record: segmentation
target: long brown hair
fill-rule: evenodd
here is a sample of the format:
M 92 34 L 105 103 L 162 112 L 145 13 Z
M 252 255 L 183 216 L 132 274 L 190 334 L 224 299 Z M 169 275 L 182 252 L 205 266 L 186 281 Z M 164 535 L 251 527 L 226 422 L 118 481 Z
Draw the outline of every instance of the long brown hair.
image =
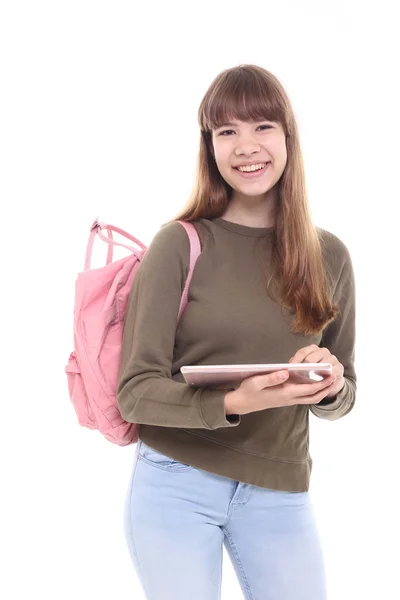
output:
M 318 334 L 334 319 L 340 307 L 331 301 L 329 271 L 324 261 L 319 233 L 312 221 L 305 183 L 304 167 L 296 121 L 289 99 L 279 80 L 270 72 L 258 66 L 245 64 L 224 70 L 214 79 L 202 100 L 198 110 L 198 120 L 200 128 L 200 144 L 195 182 L 187 204 L 172 221 L 182 220 L 191 222 L 201 218 L 211 219 L 222 216 L 227 208 L 233 190 L 222 177 L 213 158 L 212 131 L 232 119 L 247 121 L 271 120 L 281 124 L 286 135 L 287 163 L 279 183 L 279 199 L 275 213 L 275 222 L 272 239 L 272 273 L 267 282 L 267 292 L 271 292 L 270 284 L 277 287 L 281 304 L 296 316 L 291 327 L 292 332 L 307 335 Z

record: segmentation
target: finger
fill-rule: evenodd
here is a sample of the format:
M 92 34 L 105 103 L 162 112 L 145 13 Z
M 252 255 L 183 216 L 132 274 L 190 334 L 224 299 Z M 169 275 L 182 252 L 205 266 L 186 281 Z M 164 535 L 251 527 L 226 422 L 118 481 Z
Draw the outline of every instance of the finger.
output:
M 333 386 L 334 382 L 330 382 L 332 383 L 329 385 L 324 389 L 314 394 L 312 394 L 308 396 L 303 397 L 300 399 L 298 399 L 298 404 L 317 404 L 326 397 L 329 392 L 330 388 Z
M 329 362 L 327 354 L 321 351 L 310 352 L 303 360 L 298 360 L 294 358 L 291 362 L 296 363 L 312 363 Z
M 336 377 L 332 375 L 332 376 L 327 377 L 320 381 L 319 382 L 302 384 L 292 383 L 294 384 L 287 384 L 290 385 L 295 386 L 294 391 L 295 389 L 295 396 L 300 398 L 313 395 L 320 392 L 321 389 L 325 390 L 330 385 L 336 381 Z
M 335 356 L 331 355 L 330 351 L 326 348 L 318 348 L 317 346 L 317 350 L 311 351 L 301 360 L 301 355 L 300 358 L 297 352 L 288 362 L 292 363 L 299 362 L 306 362 L 313 363 L 328 362 L 332 364 L 337 360 Z
M 263 375 L 258 375 L 248 378 L 251 379 L 258 389 L 262 389 L 266 387 L 270 387 L 275 386 L 281 384 L 286 381 L 289 377 L 289 372 L 286 370 L 277 371 Z
M 303 362 L 308 355 L 319 350 L 321 350 L 319 347 L 314 344 L 312 344 L 312 345 L 304 347 L 298 350 L 295 354 L 289 361 L 290 362 L 294 362 L 299 363 Z
M 309 354 L 303 362 L 303 363 L 327 363 L 332 365 L 332 375 L 338 377 L 343 374 L 344 368 L 338 360 L 336 356 L 331 354 L 328 350 L 324 348 L 322 353 L 317 353 L 317 352 Z
M 329 351 L 327 348 L 319 348 L 319 351 L 308 355 L 305 362 L 316 362 L 314 363 L 323 362 L 327 362 L 333 364 L 334 364 L 334 360 L 332 359 L 336 359 Z

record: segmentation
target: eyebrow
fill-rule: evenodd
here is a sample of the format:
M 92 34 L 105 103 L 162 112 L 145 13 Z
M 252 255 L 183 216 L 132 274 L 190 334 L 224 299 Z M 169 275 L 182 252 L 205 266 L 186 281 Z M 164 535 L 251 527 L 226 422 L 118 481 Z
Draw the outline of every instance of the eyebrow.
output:
M 218 126 L 216 129 L 219 129 L 223 127 L 231 126 L 235 126 L 238 124 L 236 123 L 226 122 L 228 123 L 224 123 Z M 254 121 L 251 122 L 255 123 L 267 121 L 270 122 L 273 122 L 268 119 L 258 119 Z
M 224 123 L 220 125 L 216 128 L 217 130 L 222 128 L 225 127 L 232 126 L 230 127 L 234 126 L 233 127 L 237 126 L 237 123 L 233 123 L 227 122 L 228 123 Z

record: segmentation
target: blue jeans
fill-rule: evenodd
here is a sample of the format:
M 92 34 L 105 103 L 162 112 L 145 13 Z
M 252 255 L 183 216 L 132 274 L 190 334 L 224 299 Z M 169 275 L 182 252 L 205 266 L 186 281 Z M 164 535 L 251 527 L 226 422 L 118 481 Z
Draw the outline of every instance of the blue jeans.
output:
M 247 484 L 207 472 L 174 460 L 152 449 L 139 440 L 136 450 L 132 477 L 127 496 L 124 525 L 127 543 L 133 563 L 147 600 L 220 600 L 223 550 L 224 544 L 232 562 L 246 600 L 327 600 L 323 556 L 309 494 L 277 491 Z

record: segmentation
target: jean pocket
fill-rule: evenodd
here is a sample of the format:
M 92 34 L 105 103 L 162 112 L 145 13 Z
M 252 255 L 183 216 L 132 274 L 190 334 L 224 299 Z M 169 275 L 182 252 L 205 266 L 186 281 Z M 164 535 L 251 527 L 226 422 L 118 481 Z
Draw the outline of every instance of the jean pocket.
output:
M 155 467 L 166 471 L 177 472 L 186 472 L 194 469 L 194 467 L 176 460 L 146 445 L 144 442 L 140 441 L 139 456 L 141 461 L 143 461 L 148 464 Z

